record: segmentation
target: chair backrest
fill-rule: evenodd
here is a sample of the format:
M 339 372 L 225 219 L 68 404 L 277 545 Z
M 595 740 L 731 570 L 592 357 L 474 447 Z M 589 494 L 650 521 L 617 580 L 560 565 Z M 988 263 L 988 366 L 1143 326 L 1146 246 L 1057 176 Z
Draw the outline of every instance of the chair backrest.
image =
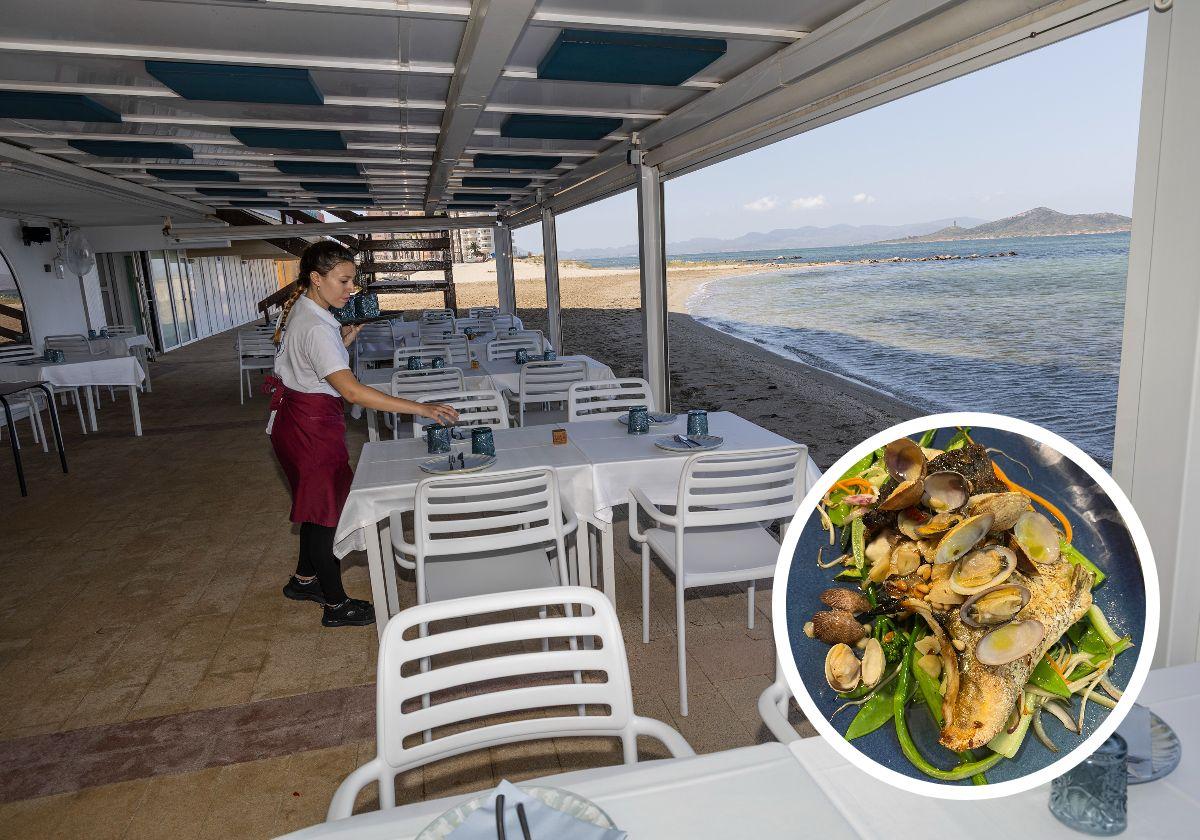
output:
M 449 309 L 426 309 L 421 314 L 421 318 L 422 322 L 427 323 L 439 322 L 443 321 L 452 320 L 454 315 L 453 311 Z
M 421 395 L 419 401 L 426 403 L 438 403 L 450 405 L 459 413 L 458 426 L 479 426 L 486 425 L 502 429 L 510 428 L 509 416 L 504 399 L 498 391 L 489 389 L 481 390 L 466 390 L 461 389 L 435 392 Z M 424 424 L 413 422 L 413 438 L 420 438 L 424 433 Z
M 239 359 L 250 358 L 273 357 L 277 354 L 277 349 L 270 335 L 251 331 L 242 331 L 238 333 L 237 348 Z
M 796 446 L 714 453 L 698 453 L 689 457 L 685 463 L 677 501 L 678 539 L 682 540 L 685 528 L 764 522 L 793 516 L 805 491 L 805 469 L 807 462 L 807 446 Z
M 384 777 L 437 760 L 501 744 L 568 736 L 598 736 L 636 738 L 630 679 L 623 640 L 614 609 L 600 591 L 581 587 L 551 587 L 427 603 L 404 610 L 390 621 L 380 643 L 377 671 L 377 753 Z M 544 638 L 594 640 L 594 647 L 570 649 L 560 642 L 543 651 L 540 643 Z M 573 672 L 589 674 L 589 678 L 577 683 Z M 549 618 L 536 617 L 540 608 L 549 608 Z M 418 699 L 427 694 L 431 698 L 427 708 Z M 586 704 L 588 715 L 578 715 L 578 706 Z M 480 623 L 488 614 L 497 623 Z M 422 660 L 430 661 L 428 670 L 422 670 Z M 428 742 L 421 734 L 431 732 Z
M 493 339 L 486 344 L 487 360 L 509 359 L 514 357 L 517 349 L 525 349 L 532 353 L 541 353 L 541 347 L 535 340 L 527 337 L 506 337 Z
M 386 322 L 372 322 L 364 324 L 359 334 L 359 339 L 366 338 L 371 340 L 390 341 L 395 341 L 390 324 Z
M 519 397 L 522 402 L 551 402 L 566 401 L 571 384 L 586 380 L 586 366 L 582 361 L 566 360 L 554 361 L 530 362 L 522 366 L 519 376 Z
M 67 355 L 93 355 L 93 349 L 86 336 L 78 334 L 47 335 L 43 340 L 43 348 L 63 350 Z
M 36 351 L 31 345 L 16 345 L 0 347 L 0 363 L 9 363 L 31 359 L 41 358 L 41 354 Z
M 443 358 L 448 366 L 453 363 L 450 349 L 446 346 L 422 345 L 405 345 L 397 347 L 393 354 L 393 364 L 397 369 L 407 364 L 407 358 L 414 356 L 419 357 L 424 364 L 436 357 Z
M 423 323 L 419 329 L 419 335 L 423 344 L 431 340 L 447 338 L 455 334 L 453 321 L 446 321 L 444 322 L 436 322 L 428 324 Z
M 499 306 L 491 305 L 489 306 L 469 307 L 468 314 L 470 318 L 491 318 L 499 314 Z
M 451 363 L 457 364 L 470 362 L 469 344 L 465 335 L 456 334 L 447 337 L 427 338 L 422 338 L 422 345 L 429 347 L 445 347 L 450 351 Z
M 614 415 L 628 411 L 631 406 L 644 405 L 651 411 L 656 410 L 653 394 L 647 381 L 637 378 L 581 381 L 573 383 L 568 390 L 568 422 L 616 419 Z
M 126 325 L 109 325 L 105 328 L 110 336 L 128 336 L 137 335 L 138 331 L 135 327 Z M 273 332 L 274 327 L 266 327 Z
M 460 334 L 469 329 L 476 334 L 491 332 L 495 329 L 491 318 L 479 317 L 470 317 L 468 318 L 459 318 L 455 320 L 455 331 Z
M 464 390 L 464 381 L 462 371 L 455 366 L 438 369 L 409 370 L 401 367 L 393 372 L 390 385 L 392 395 L 398 397 L 415 401 L 426 394 L 432 393 Z
M 495 314 L 492 318 L 495 328 L 498 330 L 502 329 L 506 330 L 512 326 L 519 326 L 514 315 L 510 314 Z

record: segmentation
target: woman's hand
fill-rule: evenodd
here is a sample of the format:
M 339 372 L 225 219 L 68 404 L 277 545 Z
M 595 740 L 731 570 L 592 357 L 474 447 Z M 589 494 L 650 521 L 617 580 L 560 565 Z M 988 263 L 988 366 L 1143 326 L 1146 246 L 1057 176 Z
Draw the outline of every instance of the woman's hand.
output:
M 356 324 L 354 325 L 343 325 L 340 330 L 344 346 L 349 347 L 358 336 L 365 324 Z
M 441 404 L 431 403 L 429 404 L 421 404 L 423 410 L 420 415 L 446 425 L 450 425 L 457 422 L 459 418 L 458 412 L 452 406 Z

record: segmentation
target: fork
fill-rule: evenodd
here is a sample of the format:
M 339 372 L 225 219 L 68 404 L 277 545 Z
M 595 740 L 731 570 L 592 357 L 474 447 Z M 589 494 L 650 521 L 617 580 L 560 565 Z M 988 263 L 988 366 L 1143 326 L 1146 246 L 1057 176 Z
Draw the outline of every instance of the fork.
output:
M 701 445 L 694 441 L 693 441 L 685 435 L 676 434 L 674 438 L 677 442 L 682 443 L 690 447 L 698 447 Z

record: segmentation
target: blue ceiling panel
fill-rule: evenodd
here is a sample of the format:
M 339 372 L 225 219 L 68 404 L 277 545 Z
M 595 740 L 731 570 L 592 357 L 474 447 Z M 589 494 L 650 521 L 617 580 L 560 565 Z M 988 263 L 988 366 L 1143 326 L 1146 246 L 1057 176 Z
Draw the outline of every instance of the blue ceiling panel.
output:
M 323 97 L 307 69 L 192 62 L 145 61 L 146 69 L 151 75 L 186 99 L 212 101 L 231 101 L 307 105 L 323 105 Z
M 461 184 L 465 187 L 486 187 L 520 189 L 530 185 L 532 179 L 526 178 L 505 178 L 470 176 L 464 176 Z
M 346 144 L 340 132 L 323 130 L 260 128 L 234 127 L 230 129 L 231 134 L 246 146 L 257 148 L 270 148 L 304 150 L 346 150 Z
M 499 136 L 514 138 L 581 140 L 598 140 L 621 128 L 622 120 L 618 118 L 588 117 L 556 115 L 512 114 L 503 121 Z
M 361 174 L 357 164 L 349 163 L 294 161 L 278 161 L 274 164 L 278 170 L 285 174 L 305 176 L 356 177 Z
M 724 55 L 727 47 L 726 40 L 720 39 L 639 33 L 566 29 L 562 31 L 538 66 L 538 77 L 544 79 L 622 84 L 678 86 Z
M 121 115 L 87 96 L 77 94 L 11 91 L 0 91 L 0 118 L 117 123 L 122 122 Z
M 193 157 L 192 149 L 184 144 L 165 142 L 146 142 L 111 140 L 71 140 L 67 143 L 77 150 L 100 157 L 135 158 L 189 159 Z
M 474 168 L 480 169 L 547 170 L 558 166 L 561 162 L 561 157 L 555 156 L 521 155 L 511 155 L 487 153 L 475 154 L 473 161 Z
M 493 194 L 461 192 L 455 192 L 452 197 L 458 201 L 468 201 L 491 202 L 505 201 L 511 198 L 510 194 L 497 193 Z
M 350 182 L 346 183 L 332 182 L 301 182 L 300 187 L 305 190 L 318 193 L 347 193 L 366 194 L 370 192 L 368 184 L 361 182 Z
M 247 198 L 268 198 L 268 193 L 266 189 L 243 188 L 211 187 L 199 187 L 195 190 L 202 195 Z
M 183 169 L 146 169 L 147 173 L 163 180 L 193 182 L 236 182 L 240 180 L 240 176 L 237 172 L 229 171 L 216 171 L 185 168 Z

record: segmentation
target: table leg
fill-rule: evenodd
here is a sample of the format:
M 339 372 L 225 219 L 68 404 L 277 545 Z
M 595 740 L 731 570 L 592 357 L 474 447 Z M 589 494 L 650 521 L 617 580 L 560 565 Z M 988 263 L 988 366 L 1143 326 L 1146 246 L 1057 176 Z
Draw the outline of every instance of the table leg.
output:
M 591 570 L 589 544 L 590 540 L 590 522 L 584 518 L 579 518 L 575 535 L 577 576 L 578 585 L 589 587 L 594 586 L 594 582 L 591 578 Z
M 81 386 L 85 397 L 91 429 L 94 432 L 98 431 L 95 408 L 92 392 L 92 385 Z
M 377 423 L 377 413 L 374 409 L 366 408 L 366 418 L 368 434 L 368 438 L 370 442 L 377 442 L 379 439 L 379 435 Z
M 388 615 L 396 615 L 400 609 L 398 599 L 398 582 L 396 576 L 395 563 L 390 532 L 390 518 L 380 530 L 380 552 L 385 570 L 384 582 L 387 593 Z
M 377 523 L 372 523 L 364 528 L 369 575 L 371 581 L 372 599 L 376 612 L 376 626 L 378 635 L 381 638 L 390 616 L 388 609 L 388 596 L 386 584 L 386 571 L 383 565 L 380 547 L 380 538 Z
M 37 386 L 46 394 L 47 398 L 51 422 L 57 449 L 64 474 L 68 473 L 68 469 L 67 464 L 59 419 L 54 401 L 52 389 L 44 384 Z
M 149 354 L 145 347 L 139 348 L 141 352 L 137 354 L 142 362 L 143 372 L 145 376 L 144 385 L 146 393 L 152 392 L 149 359 Z
M 604 523 L 600 529 L 601 535 L 601 551 L 603 586 L 603 591 L 615 608 L 616 604 L 615 567 L 615 560 L 613 534 L 613 523 Z
M 7 426 L 18 480 L 22 497 L 27 496 L 27 487 L 23 471 L 19 444 L 17 438 L 17 430 L 7 398 L 0 395 L 0 402 L 3 406 Z
M 142 436 L 142 426 L 141 422 L 139 402 L 137 394 L 137 386 L 130 385 L 129 389 L 131 408 L 134 424 L 134 430 L 135 436 Z

